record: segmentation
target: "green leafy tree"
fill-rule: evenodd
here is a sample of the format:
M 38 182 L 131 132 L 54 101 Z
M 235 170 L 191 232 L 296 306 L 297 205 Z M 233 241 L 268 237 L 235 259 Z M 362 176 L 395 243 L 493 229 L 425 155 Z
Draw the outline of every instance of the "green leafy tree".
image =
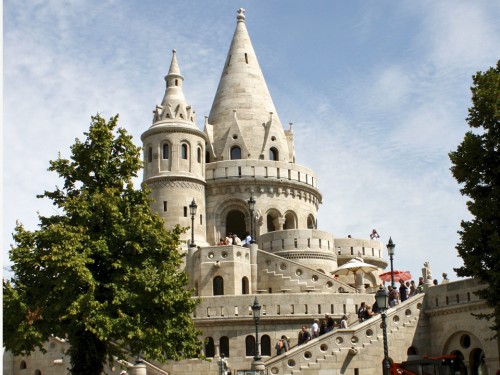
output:
M 197 358 L 202 347 L 190 316 L 197 303 L 186 288 L 188 276 L 179 269 L 183 259 L 178 251 L 180 235 L 186 230 L 177 226 L 171 231 L 167 231 L 161 218 L 151 211 L 149 193 L 146 189 L 134 189 L 132 180 L 142 168 L 140 149 L 132 144 L 132 138 L 122 128 L 117 128 L 118 116 L 106 121 L 97 114 L 92 121 L 84 143 L 77 139 L 71 149 L 71 160 L 59 158 L 50 162 L 49 170 L 57 173 L 64 182 L 64 186 L 53 191 L 47 191 L 38 197 L 51 199 L 59 214 L 48 217 L 39 215 L 39 229 L 31 232 L 18 223 L 13 236 L 15 243 L 9 252 L 14 276 L 3 283 L 4 303 L 4 347 L 16 354 L 28 354 L 38 347 L 43 351 L 43 344 L 52 335 L 67 339 L 70 345 L 71 373 L 75 375 L 99 375 L 112 356 L 123 358 L 141 353 L 144 357 L 164 362 L 168 359 Z
M 450 153 L 450 158 L 453 165 L 451 169 L 453 175 L 458 182 L 462 184 L 461 193 L 470 198 L 467 202 L 468 209 L 473 217 L 470 221 L 461 221 L 460 241 L 456 248 L 464 263 L 462 267 L 455 269 L 459 276 L 475 277 L 488 285 L 477 294 L 482 298 L 495 310 L 490 314 L 483 314 L 479 317 L 494 321 L 493 329 L 497 338 L 500 327 L 500 172 L 500 60 L 495 68 L 491 68 L 484 72 L 479 72 L 473 77 L 472 96 L 472 105 L 467 119 L 469 126 L 474 129 L 466 133 L 463 141 L 458 147 L 456 151 Z

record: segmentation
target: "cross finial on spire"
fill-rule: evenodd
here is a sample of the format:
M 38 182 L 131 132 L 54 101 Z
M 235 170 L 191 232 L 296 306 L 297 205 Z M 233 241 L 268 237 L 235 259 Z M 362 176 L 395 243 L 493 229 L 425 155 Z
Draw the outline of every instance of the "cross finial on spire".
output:
M 237 16 L 237 20 L 239 21 L 243 21 L 244 23 L 245 18 L 244 11 L 245 13 L 245 9 L 244 8 L 239 8 L 237 11 L 238 15 Z

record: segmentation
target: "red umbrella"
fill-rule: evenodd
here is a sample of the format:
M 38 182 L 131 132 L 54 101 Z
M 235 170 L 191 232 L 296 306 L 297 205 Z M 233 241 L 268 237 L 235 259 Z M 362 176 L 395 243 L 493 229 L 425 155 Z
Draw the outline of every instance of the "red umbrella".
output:
M 412 279 L 412 277 L 409 271 L 402 271 L 394 270 L 393 272 L 394 276 L 394 280 L 395 282 L 399 282 L 399 280 L 407 281 L 411 279 Z M 391 271 L 380 274 L 379 277 L 380 279 L 385 282 L 391 282 Z

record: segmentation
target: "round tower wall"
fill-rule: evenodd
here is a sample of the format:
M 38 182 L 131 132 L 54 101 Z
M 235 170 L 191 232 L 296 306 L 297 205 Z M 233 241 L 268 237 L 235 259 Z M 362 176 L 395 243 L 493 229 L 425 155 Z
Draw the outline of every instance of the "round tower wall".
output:
M 258 238 L 259 247 L 264 250 L 269 252 L 300 263 L 308 266 L 314 269 L 327 273 L 337 268 L 337 256 L 335 250 L 333 235 L 325 231 L 306 229 L 296 229 L 292 230 L 286 230 L 270 232 L 262 235 Z
M 195 124 L 188 121 L 175 120 L 175 123 L 167 122 L 157 123 L 143 133 L 142 137 L 144 152 L 144 177 L 143 182 L 151 189 L 152 209 L 162 217 L 168 230 L 178 224 L 183 227 L 192 228 L 192 219 L 189 206 L 194 198 L 197 205 L 196 214 L 194 218 L 194 239 L 196 245 L 206 245 L 206 227 L 205 184 L 204 180 L 205 170 L 205 137 L 204 133 L 195 128 Z M 189 245 L 191 241 L 191 232 L 189 228 L 181 237 L 182 241 Z
M 316 174 L 311 170 L 300 165 L 285 162 L 258 160 L 253 159 L 241 159 L 237 160 L 223 161 L 213 163 L 206 164 L 206 181 L 225 179 L 249 177 L 256 178 L 261 177 L 271 179 L 275 179 L 283 181 L 298 182 L 312 187 L 318 190 Z
M 204 185 L 192 180 L 184 179 L 159 178 L 155 179 L 151 179 L 145 183 L 151 191 L 150 197 L 154 200 L 151 204 L 152 210 L 158 214 L 164 221 L 165 229 L 170 230 L 178 224 L 182 227 L 191 228 L 192 222 L 189 206 L 194 198 L 197 205 L 196 214 L 194 220 L 194 234 L 195 244 L 200 245 L 206 245 L 206 221 L 205 198 L 205 189 Z M 191 229 L 189 229 L 181 236 L 181 240 L 187 244 L 190 244 L 191 238 Z
M 266 233 L 286 229 L 305 229 L 310 225 L 315 225 L 316 221 L 318 205 L 318 196 L 314 194 L 315 190 L 305 190 L 295 184 L 281 184 L 277 181 L 258 179 L 242 179 L 227 179 L 207 184 L 207 242 L 214 244 L 221 238 L 225 237 L 229 228 L 233 225 L 229 216 L 232 211 L 239 211 L 244 218 L 244 226 L 246 231 L 251 232 L 250 214 L 247 202 L 251 195 L 255 199 L 254 226 L 255 237 L 258 242 L 261 236 Z
M 195 125 L 186 126 L 163 125 L 154 126 L 144 133 L 142 137 L 144 153 L 144 180 L 158 176 L 175 176 L 196 178 L 203 180 L 205 176 L 205 134 L 197 129 L 190 129 Z

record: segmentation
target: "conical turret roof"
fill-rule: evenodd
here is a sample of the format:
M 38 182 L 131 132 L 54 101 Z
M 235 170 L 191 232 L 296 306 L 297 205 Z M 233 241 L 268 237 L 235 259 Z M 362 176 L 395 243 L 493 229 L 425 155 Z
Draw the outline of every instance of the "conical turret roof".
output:
M 270 146 L 276 148 L 281 156 L 279 160 L 288 161 L 289 156 L 288 145 L 282 125 L 280 121 L 260 67 L 247 30 L 245 22 L 244 9 L 238 9 L 237 24 L 208 120 L 213 127 L 214 138 L 214 151 L 218 160 L 230 158 L 228 153 L 232 143 L 241 147 L 244 144 L 248 155 L 242 155 L 242 159 L 253 158 L 267 159 Z M 238 141 L 236 133 L 232 134 L 237 127 L 244 140 Z M 239 145 L 239 141 L 243 144 Z
M 183 84 L 184 78 L 181 74 L 176 55 L 176 51 L 175 48 L 172 52 L 172 59 L 168 73 L 165 77 L 166 85 L 166 90 L 161 105 L 156 107 L 154 114 L 153 125 L 159 122 L 163 122 L 166 120 L 172 121 L 173 120 L 191 123 L 195 126 L 194 112 L 191 107 L 187 104 L 183 90 Z

